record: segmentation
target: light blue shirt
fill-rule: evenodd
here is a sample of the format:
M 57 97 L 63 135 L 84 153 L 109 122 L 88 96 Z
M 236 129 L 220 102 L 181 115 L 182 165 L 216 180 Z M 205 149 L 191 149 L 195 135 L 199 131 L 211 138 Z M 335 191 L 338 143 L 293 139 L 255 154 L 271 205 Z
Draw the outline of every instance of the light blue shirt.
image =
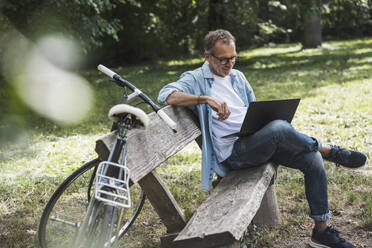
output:
M 203 189 L 210 190 L 212 184 L 214 172 L 215 173 L 222 177 L 226 176 L 228 169 L 219 163 L 213 148 L 212 133 L 212 108 L 207 104 L 200 104 L 198 105 L 188 107 L 198 116 L 202 134 L 202 180 L 201 185 Z M 203 65 L 203 66 L 193 71 L 188 71 L 182 74 L 179 80 L 163 87 L 159 92 L 158 101 L 161 105 L 167 105 L 166 98 L 175 91 L 196 95 L 202 95 L 211 96 L 211 88 L 214 81 L 213 75 L 209 68 L 207 60 Z M 233 69 L 230 74 L 232 87 L 241 99 L 246 107 L 248 107 L 250 102 L 255 101 L 255 97 L 252 89 L 245 77 L 243 73 L 237 70 Z

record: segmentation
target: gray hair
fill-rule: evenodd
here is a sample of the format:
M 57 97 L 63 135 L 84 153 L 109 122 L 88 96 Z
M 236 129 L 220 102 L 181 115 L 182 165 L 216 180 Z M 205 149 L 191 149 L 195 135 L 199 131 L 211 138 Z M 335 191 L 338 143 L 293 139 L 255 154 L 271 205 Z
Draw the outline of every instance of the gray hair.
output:
M 224 43 L 226 44 L 231 42 L 232 40 L 235 44 L 235 38 L 229 31 L 221 29 L 219 29 L 217 30 L 208 32 L 204 39 L 204 49 L 206 53 L 211 54 L 213 53 L 213 48 L 216 43 L 220 40 Z

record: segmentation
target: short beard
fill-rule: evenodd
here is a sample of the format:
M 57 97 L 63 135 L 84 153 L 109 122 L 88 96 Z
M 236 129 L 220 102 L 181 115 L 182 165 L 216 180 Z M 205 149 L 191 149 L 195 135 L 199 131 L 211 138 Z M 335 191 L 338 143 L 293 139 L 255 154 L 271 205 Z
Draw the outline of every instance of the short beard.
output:
M 225 74 L 225 72 L 214 63 L 212 62 L 211 61 L 210 65 L 212 73 L 218 75 L 216 76 L 224 77 L 228 75 L 229 74 Z

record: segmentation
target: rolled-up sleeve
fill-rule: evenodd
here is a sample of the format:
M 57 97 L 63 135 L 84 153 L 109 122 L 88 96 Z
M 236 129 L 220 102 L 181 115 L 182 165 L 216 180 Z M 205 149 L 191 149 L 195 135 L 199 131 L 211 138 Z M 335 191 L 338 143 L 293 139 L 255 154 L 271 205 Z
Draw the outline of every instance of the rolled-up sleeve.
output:
M 176 91 L 191 94 L 195 94 L 195 90 L 196 84 L 194 76 L 190 73 L 186 72 L 181 75 L 179 80 L 175 82 L 170 83 L 163 87 L 160 91 L 157 99 L 159 103 L 160 104 L 164 106 L 168 104 L 166 101 L 169 95 Z

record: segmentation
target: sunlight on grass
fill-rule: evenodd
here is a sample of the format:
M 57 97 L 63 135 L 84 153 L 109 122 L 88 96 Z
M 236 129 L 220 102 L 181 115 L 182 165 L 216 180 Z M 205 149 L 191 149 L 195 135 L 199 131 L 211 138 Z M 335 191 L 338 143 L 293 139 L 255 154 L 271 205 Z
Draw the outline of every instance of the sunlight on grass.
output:
M 360 54 L 371 53 L 372 52 L 372 48 L 364 48 L 360 49 L 355 49 L 354 52 L 356 54 Z
M 349 68 L 349 70 L 353 73 L 357 74 L 361 71 L 370 70 L 372 70 L 372 65 L 364 64 L 365 65 L 358 66 L 354 66 Z M 372 63 L 372 58 L 371 61 Z
M 62 175 L 66 176 L 84 163 L 98 156 L 94 153 L 95 140 L 103 134 L 97 134 L 93 135 L 77 135 L 66 137 L 55 137 L 51 136 L 45 137 L 36 137 L 32 143 L 27 147 L 22 148 L 29 150 L 29 156 L 14 156 L 6 158 L 6 156 L 0 163 L 0 167 L 2 171 L 0 177 L 0 181 L 7 180 L 7 182 L 16 187 L 25 177 L 28 180 L 33 180 L 36 178 L 45 177 L 59 177 Z
M 253 49 L 239 52 L 239 57 L 244 58 L 249 58 L 257 56 L 269 56 L 274 54 L 277 55 L 282 54 L 286 54 L 291 52 L 295 52 L 301 50 L 301 45 L 298 43 L 294 44 L 285 44 L 275 45 L 275 47 L 266 47 Z
M 362 148 L 372 146 L 372 111 L 370 99 L 372 99 L 372 82 L 363 79 L 361 82 L 352 82 L 342 85 L 331 85 L 315 89 L 312 97 L 304 99 L 301 103 L 298 111 L 294 120 L 294 124 L 302 131 L 311 135 L 321 138 L 325 141 L 360 150 L 364 150 L 371 158 L 372 152 L 367 149 Z M 306 124 L 311 123 L 311 125 Z
M 200 58 L 187 59 L 179 60 L 172 60 L 165 62 L 159 64 L 163 65 L 173 66 L 180 65 L 192 65 L 196 64 L 201 63 L 204 61 L 204 57 L 200 57 Z

